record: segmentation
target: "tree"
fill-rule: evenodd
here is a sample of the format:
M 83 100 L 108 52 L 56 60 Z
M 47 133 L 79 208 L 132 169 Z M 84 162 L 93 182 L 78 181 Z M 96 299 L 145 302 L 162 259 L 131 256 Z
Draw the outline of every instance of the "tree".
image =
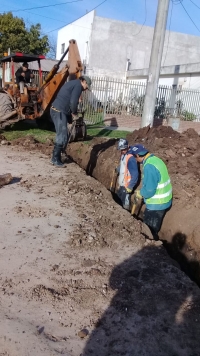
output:
M 22 18 L 14 17 L 12 13 L 9 12 L 4 14 L 0 15 L 0 57 L 2 57 L 4 53 L 8 51 L 8 48 L 10 48 L 11 52 L 21 52 L 33 54 L 37 55 L 40 54 L 44 54 L 48 53 L 49 49 L 49 44 L 48 35 L 41 36 L 41 26 L 39 23 L 35 25 L 31 25 L 29 29 L 26 28 L 26 24 Z
M 57 45 L 56 38 L 52 36 L 47 37 L 49 38 L 49 51 L 46 56 L 47 58 L 52 59 L 56 59 Z

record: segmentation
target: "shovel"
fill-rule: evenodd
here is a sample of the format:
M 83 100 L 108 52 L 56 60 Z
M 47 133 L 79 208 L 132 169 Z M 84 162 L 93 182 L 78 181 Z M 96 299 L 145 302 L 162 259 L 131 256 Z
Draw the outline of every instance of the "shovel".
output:
M 139 199 L 135 197 L 137 196 L 134 195 L 133 203 L 131 211 L 131 213 L 132 217 L 135 213 L 136 211 L 136 216 L 138 216 L 140 211 L 141 205 L 142 207 L 143 199 Z
M 118 167 L 115 167 L 112 174 L 112 180 L 111 178 L 110 188 L 109 190 L 113 193 L 115 193 L 117 179 L 119 174 L 118 171 L 116 174 L 116 168 Z M 117 164 L 118 162 L 119 161 L 114 162 Z

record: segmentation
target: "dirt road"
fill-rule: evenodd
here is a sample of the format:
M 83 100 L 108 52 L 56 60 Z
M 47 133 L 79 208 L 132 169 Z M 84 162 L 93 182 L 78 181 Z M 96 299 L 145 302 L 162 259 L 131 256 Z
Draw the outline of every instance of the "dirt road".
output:
M 10 173 L 15 177 L 12 183 L 0 189 L 1 202 L 0 209 L 1 216 L 0 235 L 0 277 L 1 281 L 0 298 L 0 356 L 52 356 L 60 354 L 68 356 L 139 356 L 171 355 L 194 356 L 200 354 L 199 327 L 200 313 L 200 290 L 178 267 L 169 257 L 161 244 L 144 239 L 142 224 L 132 219 L 128 213 L 115 204 L 109 192 L 101 184 L 85 174 L 83 170 L 73 163 L 68 163 L 66 169 L 56 169 L 49 164 L 47 156 L 36 152 L 26 152 L 21 147 L 0 146 L 0 174 Z M 86 329 L 86 333 L 78 334 L 82 329 Z

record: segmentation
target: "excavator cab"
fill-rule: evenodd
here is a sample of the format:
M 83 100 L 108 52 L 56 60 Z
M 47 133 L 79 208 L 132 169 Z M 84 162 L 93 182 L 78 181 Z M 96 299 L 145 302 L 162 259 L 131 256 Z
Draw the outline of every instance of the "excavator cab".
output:
M 15 108 L 17 111 L 19 116 L 22 118 L 34 119 L 37 112 L 36 103 L 38 99 L 37 96 L 38 89 L 42 86 L 42 79 L 41 60 L 45 59 L 45 56 L 41 55 L 35 55 L 25 54 L 18 52 L 2 58 L 0 60 L 2 67 L 2 86 L 5 91 L 11 96 L 14 102 Z M 39 85 L 34 82 L 33 80 L 29 83 L 24 82 L 23 90 L 20 91 L 19 85 L 16 80 L 15 73 L 19 67 L 19 64 L 25 62 L 29 63 L 29 62 L 37 61 L 38 63 L 39 81 Z
M 11 123 L 26 119 L 36 120 L 38 122 L 49 120 L 49 113 L 52 102 L 59 91 L 66 81 L 79 78 L 83 70 L 83 67 L 76 40 L 71 39 L 68 47 L 58 62 L 53 67 L 44 80 L 42 80 L 41 60 L 45 59 L 45 56 L 41 55 L 32 55 L 20 53 L 15 53 L 0 59 L 3 70 L 3 87 L 0 91 L 0 128 L 3 128 Z M 25 84 L 21 94 L 19 86 L 16 82 L 15 73 L 17 69 L 17 63 L 30 62 L 38 61 L 39 81 L 39 85 L 31 84 Z M 84 114 L 83 110 L 80 110 L 78 120 L 70 125 L 69 126 L 69 141 L 73 141 L 79 139 L 84 139 L 86 136 L 86 126 L 84 120 Z M 3 113 L 1 112 L 4 105 L 5 100 L 10 101 L 14 104 L 14 108 L 9 109 Z M 68 53 L 68 59 L 66 65 L 60 69 L 60 64 Z

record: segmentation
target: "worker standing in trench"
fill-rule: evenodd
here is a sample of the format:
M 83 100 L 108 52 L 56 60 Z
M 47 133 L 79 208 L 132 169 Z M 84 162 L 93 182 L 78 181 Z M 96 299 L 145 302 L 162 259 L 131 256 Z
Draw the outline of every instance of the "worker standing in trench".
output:
M 121 202 L 122 205 L 124 209 L 129 210 L 130 210 L 131 199 L 131 195 L 136 184 L 137 184 L 139 175 L 137 163 L 135 158 L 131 152 L 131 148 L 129 147 L 128 142 L 126 139 L 120 139 L 118 143 L 118 150 L 120 150 L 121 154 L 120 164 L 116 169 L 116 170 L 119 175 L 118 181 L 119 185 L 119 187 L 116 193 Z
M 143 145 L 139 144 L 131 147 L 131 152 L 135 155 L 136 161 L 143 165 L 142 186 L 141 190 L 136 190 L 135 193 L 136 198 L 141 199 L 143 198 L 146 205 L 144 213 L 143 221 L 150 229 L 155 240 L 159 239 L 158 233 L 161 227 L 163 219 L 166 213 L 170 208 L 172 204 L 172 187 L 170 178 L 168 172 L 167 168 L 164 162 L 159 158 L 150 153 Z
M 51 118 L 55 126 L 56 134 L 56 139 L 52 156 L 51 163 L 58 167 L 63 167 L 64 165 L 61 160 L 61 153 L 66 149 L 68 141 L 67 117 L 72 116 L 73 121 L 78 119 L 77 112 L 80 97 L 82 92 L 86 90 L 90 90 L 91 84 L 91 79 L 87 76 L 81 76 L 79 79 L 71 80 L 65 83 L 61 88 L 53 102 L 50 111 Z

